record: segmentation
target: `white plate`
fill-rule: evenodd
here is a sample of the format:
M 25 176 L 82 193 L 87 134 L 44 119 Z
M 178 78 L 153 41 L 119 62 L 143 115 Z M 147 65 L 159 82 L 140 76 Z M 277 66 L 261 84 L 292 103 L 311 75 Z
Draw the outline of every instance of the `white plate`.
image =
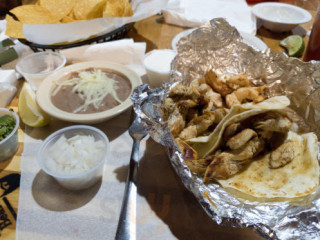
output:
M 130 97 L 134 88 L 142 84 L 141 78 L 132 70 L 128 68 L 123 65 L 112 63 L 104 61 L 92 61 L 88 62 L 83 62 L 71 65 L 63 68 L 59 70 L 53 74 L 47 77 L 41 84 L 37 92 L 36 97 L 37 102 L 41 109 L 53 117 L 66 121 L 87 124 L 91 124 L 105 121 L 109 119 L 118 115 L 132 106 L 132 102 Z M 96 113 L 83 114 L 79 114 L 67 112 L 62 110 L 58 108 L 52 103 L 51 98 L 51 94 L 56 85 L 53 81 L 65 78 L 73 72 L 84 70 L 90 68 L 98 68 L 109 69 L 120 73 L 126 76 L 129 80 L 131 84 L 132 89 L 130 94 L 128 98 L 120 104 L 108 110 Z
M 252 11 L 255 16 L 261 20 L 263 26 L 268 29 L 275 32 L 281 32 L 290 31 L 298 25 L 304 23 L 309 22 L 312 18 L 311 14 L 307 11 L 299 7 L 289 4 L 273 2 L 268 2 L 266 3 L 261 3 L 257 4 L 252 7 Z
M 239 32 L 242 38 L 242 42 L 243 42 L 248 45 L 252 47 L 256 50 L 260 51 L 264 50 L 268 48 L 266 44 L 259 38 L 247 33 L 243 32 L 239 31 L 241 32 Z
M 186 30 L 179 33 L 173 38 L 171 45 L 173 50 L 177 51 L 177 50 L 176 46 L 178 42 L 182 37 L 186 37 L 188 35 L 197 28 L 192 28 L 187 30 Z
M 252 47 L 256 50 L 260 51 L 264 50 L 268 48 L 266 44 L 260 39 L 254 36 L 244 32 L 239 32 L 242 38 L 243 38 L 243 42 Z M 197 28 L 194 28 L 186 30 L 182 32 L 181 32 L 174 37 L 172 41 L 172 49 L 177 50 L 176 46 L 178 42 L 181 38 L 186 36 L 196 29 Z

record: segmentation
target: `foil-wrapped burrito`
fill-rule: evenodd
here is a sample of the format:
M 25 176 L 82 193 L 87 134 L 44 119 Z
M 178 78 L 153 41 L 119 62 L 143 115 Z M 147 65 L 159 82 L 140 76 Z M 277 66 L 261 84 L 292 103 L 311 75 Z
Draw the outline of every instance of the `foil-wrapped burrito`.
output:
M 320 62 L 303 62 L 295 58 L 290 58 L 282 53 L 275 53 L 268 50 L 260 52 L 242 42 L 238 31 L 227 23 L 225 19 L 217 18 L 200 27 L 179 41 L 177 48 L 177 55 L 171 65 L 172 71 L 170 81 L 158 89 L 149 89 L 147 85 L 142 85 L 136 88 L 131 98 L 134 103 L 134 108 L 141 121 L 153 139 L 165 147 L 173 167 L 188 190 L 194 194 L 205 211 L 218 224 L 235 227 L 250 227 L 264 237 L 270 239 L 318 239 L 320 230 L 319 218 L 320 200 L 318 150 L 317 136 L 320 137 L 318 128 L 320 121 L 319 106 Z M 211 132 L 200 137 L 187 137 L 181 130 L 176 133 L 168 125 L 164 105 L 173 88 L 177 86 L 193 86 L 195 79 L 203 79 L 212 70 L 219 76 L 240 74 L 246 77 L 257 91 L 265 90 L 266 100 L 259 103 L 249 103 L 231 106 L 224 114 L 223 110 L 221 120 Z M 279 139 L 284 138 L 283 142 L 263 157 L 248 164 L 240 153 L 237 157 L 241 156 L 241 164 L 246 163 L 245 169 L 235 166 L 217 171 L 216 164 L 209 164 L 205 161 L 213 150 L 217 155 L 210 156 L 217 161 L 223 162 L 240 149 L 238 140 L 240 135 L 245 138 L 253 157 L 262 151 L 263 146 L 272 146 Z M 226 133 L 238 128 L 242 127 L 234 137 L 224 141 Z M 277 128 L 273 127 L 272 134 L 267 131 L 270 123 L 277 122 Z M 303 134 L 291 131 L 293 122 Z M 274 179 L 285 176 L 280 185 Z M 203 106 L 213 108 L 209 103 Z M 301 174 L 301 166 L 307 166 L 303 169 Z M 186 152 L 191 155 L 186 158 Z M 201 161 L 194 160 L 200 157 Z

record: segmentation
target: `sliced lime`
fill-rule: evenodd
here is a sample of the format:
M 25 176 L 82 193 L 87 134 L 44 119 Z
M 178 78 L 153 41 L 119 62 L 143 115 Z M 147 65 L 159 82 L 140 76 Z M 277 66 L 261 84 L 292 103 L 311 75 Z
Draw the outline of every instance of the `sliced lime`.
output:
M 305 48 L 305 44 L 303 38 L 299 35 L 293 35 L 289 36 L 280 41 L 280 45 L 286 49 L 290 57 L 301 57 L 303 53 Z

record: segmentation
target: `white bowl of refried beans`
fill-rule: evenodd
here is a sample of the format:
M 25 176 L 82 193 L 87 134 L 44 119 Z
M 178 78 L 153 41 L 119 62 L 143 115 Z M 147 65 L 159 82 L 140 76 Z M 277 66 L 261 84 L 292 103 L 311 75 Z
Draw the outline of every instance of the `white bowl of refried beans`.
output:
M 92 61 L 74 64 L 63 68 L 46 78 L 41 84 L 37 92 L 37 101 L 39 105 L 45 112 L 53 117 L 66 121 L 89 124 L 103 122 L 121 113 L 129 108 L 132 104 L 130 97 L 134 88 L 142 84 L 141 78 L 132 70 L 124 65 L 103 61 Z

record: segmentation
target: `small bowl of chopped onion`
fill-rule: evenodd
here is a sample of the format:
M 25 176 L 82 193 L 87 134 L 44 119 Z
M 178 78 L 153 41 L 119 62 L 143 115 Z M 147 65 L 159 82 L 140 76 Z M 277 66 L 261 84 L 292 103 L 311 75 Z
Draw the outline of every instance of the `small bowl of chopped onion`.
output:
M 38 156 L 38 162 L 43 171 L 54 178 L 59 184 L 68 189 L 75 190 L 85 189 L 95 184 L 103 175 L 103 171 L 104 163 L 109 153 L 109 141 L 106 135 L 100 130 L 94 127 L 83 125 L 75 125 L 58 130 L 46 138 L 39 149 Z

